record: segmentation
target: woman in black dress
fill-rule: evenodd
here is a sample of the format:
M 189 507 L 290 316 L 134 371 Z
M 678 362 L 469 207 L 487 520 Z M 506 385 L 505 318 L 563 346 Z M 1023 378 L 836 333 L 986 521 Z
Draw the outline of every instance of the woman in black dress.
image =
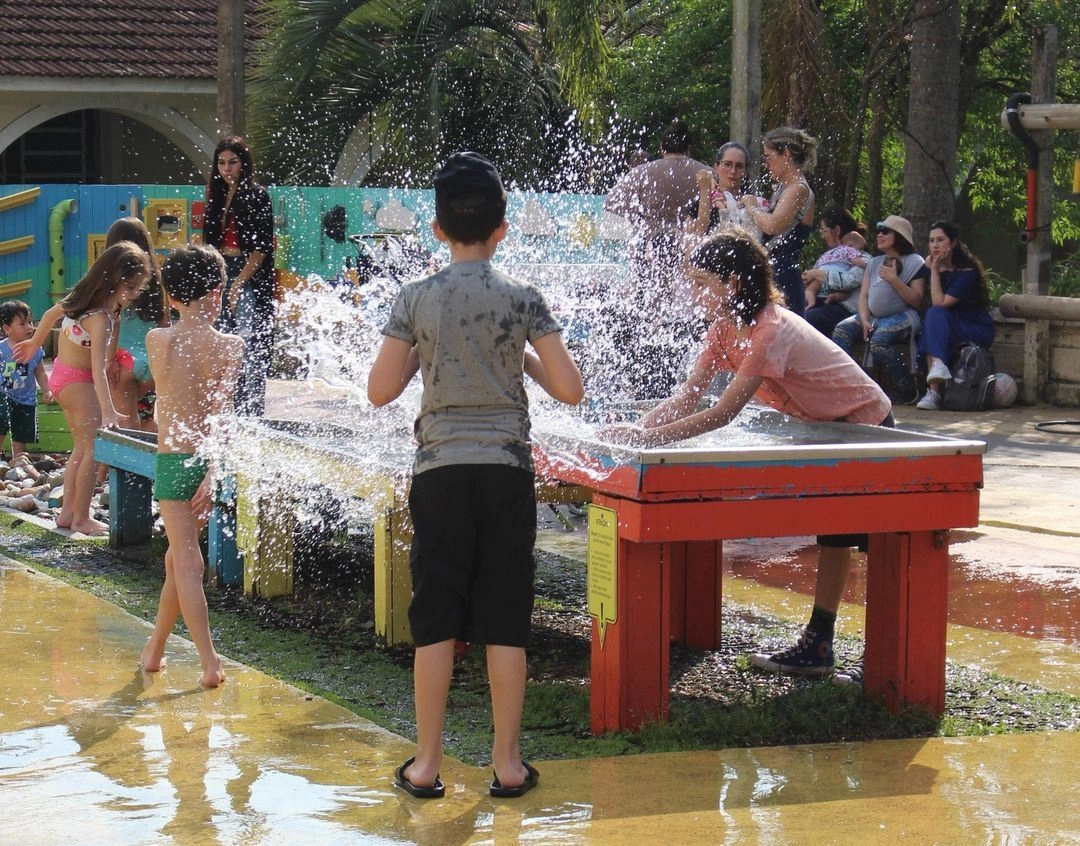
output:
M 265 405 L 266 381 L 273 349 L 274 305 L 274 238 L 272 205 L 267 189 L 256 183 L 252 155 L 242 138 L 230 136 L 221 140 L 215 149 L 204 214 L 203 242 L 217 248 L 225 258 L 228 280 L 224 293 L 219 328 L 243 337 L 247 346 L 235 397 L 235 405 L 238 415 L 262 416 Z

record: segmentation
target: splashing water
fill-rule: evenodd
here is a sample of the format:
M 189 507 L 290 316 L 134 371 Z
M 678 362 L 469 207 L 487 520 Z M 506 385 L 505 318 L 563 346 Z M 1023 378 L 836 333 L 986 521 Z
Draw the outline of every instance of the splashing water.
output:
M 376 410 L 367 399 L 367 377 L 382 340 L 381 331 L 398 290 L 398 282 L 381 277 L 357 288 L 313 276 L 288 294 L 279 308 L 277 361 L 285 361 L 297 377 L 289 389 L 287 422 L 249 419 L 219 421 L 200 453 L 245 483 L 245 495 L 287 502 L 305 524 L 328 529 L 344 521 L 370 523 L 376 513 L 404 490 L 416 445 L 411 434 L 423 387 L 417 378 L 394 403 Z M 617 387 L 633 369 L 627 362 L 628 350 L 618 348 L 618 338 L 605 329 L 611 310 L 628 299 L 629 275 L 625 264 L 541 264 L 513 259 L 532 257 L 527 246 L 507 260 L 494 259 L 500 269 L 540 287 L 564 328 L 564 339 L 582 370 L 589 398 L 573 409 L 554 400 L 527 379 L 534 442 L 551 462 L 575 467 L 589 476 L 605 472 L 580 452 L 582 443 L 591 443 L 616 462 L 632 459 L 640 450 L 601 444 L 600 429 L 607 424 L 632 420 L 654 403 L 622 399 Z M 684 447 L 762 443 L 760 411 L 749 408 L 721 433 L 713 432 L 679 444 Z M 672 342 L 668 353 L 689 367 L 697 351 Z

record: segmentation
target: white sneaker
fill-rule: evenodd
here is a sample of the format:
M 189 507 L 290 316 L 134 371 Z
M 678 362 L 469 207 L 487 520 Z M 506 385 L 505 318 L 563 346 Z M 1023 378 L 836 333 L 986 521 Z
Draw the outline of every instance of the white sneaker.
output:
M 943 407 L 943 397 L 935 390 L 931 387 L 915 406 L 919 409 L 926 410 L 941 410 Z
M 949 369 L 941 360 L 936 360 L 929 370 L 927 377 L 927 382 L 944 381 L 949 381 L 952 377 Z

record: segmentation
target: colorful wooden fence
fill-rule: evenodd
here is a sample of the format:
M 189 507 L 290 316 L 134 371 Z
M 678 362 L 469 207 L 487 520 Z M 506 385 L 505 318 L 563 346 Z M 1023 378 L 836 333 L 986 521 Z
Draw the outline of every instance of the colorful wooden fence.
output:
M 0 292 L 26 300 L 37 316 L 53 303 L 55 293 L 74 286 L 102 245 L 106 231 L 115 219 L 133 214 L 141 216 L 154 232 L 158 213 L 176 213 L 182 226 L 176 235 L 160 234 L 156 244 L 165 250 L 201 232 L 200 206 L 205 192 L 201 185 L 86 185 L 58 184 L 37 186 L 8 185 L 0 189 L 0 244 L 9 248 L 0 250 Z M 337 205 L 345 207 L 348 234 L 377 232 L 385 215 L 398 205 L 414 216 L 417 234 L 425 246 L 434 251 L 441 249 L 429 230 L 433 212 L 432 191 L 378 188 L 270 186 L 280 255 L 278 266 L 300 275 L 335 276 L 355 250 L 351 243 L 338 243 L 323 235 L 322 217 Z M 505 261 L 517 263 L 604 263 L 621 261 L 625 255 L 621 231 L 603 219 L 603 196 L 512 192 L 508 200 L 507 216 L 513 225 L 500 254 Z M 62 242 L 50 261 L 50 219 L 54 209 L 65 200 L 75 200 L 75 210 L 51 218 L 61 224 Z

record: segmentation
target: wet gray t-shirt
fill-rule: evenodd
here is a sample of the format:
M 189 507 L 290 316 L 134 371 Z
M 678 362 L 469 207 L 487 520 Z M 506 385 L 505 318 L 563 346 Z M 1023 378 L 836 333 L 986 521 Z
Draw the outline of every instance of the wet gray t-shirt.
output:
M 523 358 L 526 343 L 561 329 L 537 287 L 509 277 L 486 261 L 455 262 L 431 276 L 403 284 L 382 334 L 417 345 L 424 386 L 420 411 L 414 427 L 419 445 L 413 465 L 414 475 L 441 466 L 457 464 L 505 464 L 532 471 L 528 401 L 524 385 Z

